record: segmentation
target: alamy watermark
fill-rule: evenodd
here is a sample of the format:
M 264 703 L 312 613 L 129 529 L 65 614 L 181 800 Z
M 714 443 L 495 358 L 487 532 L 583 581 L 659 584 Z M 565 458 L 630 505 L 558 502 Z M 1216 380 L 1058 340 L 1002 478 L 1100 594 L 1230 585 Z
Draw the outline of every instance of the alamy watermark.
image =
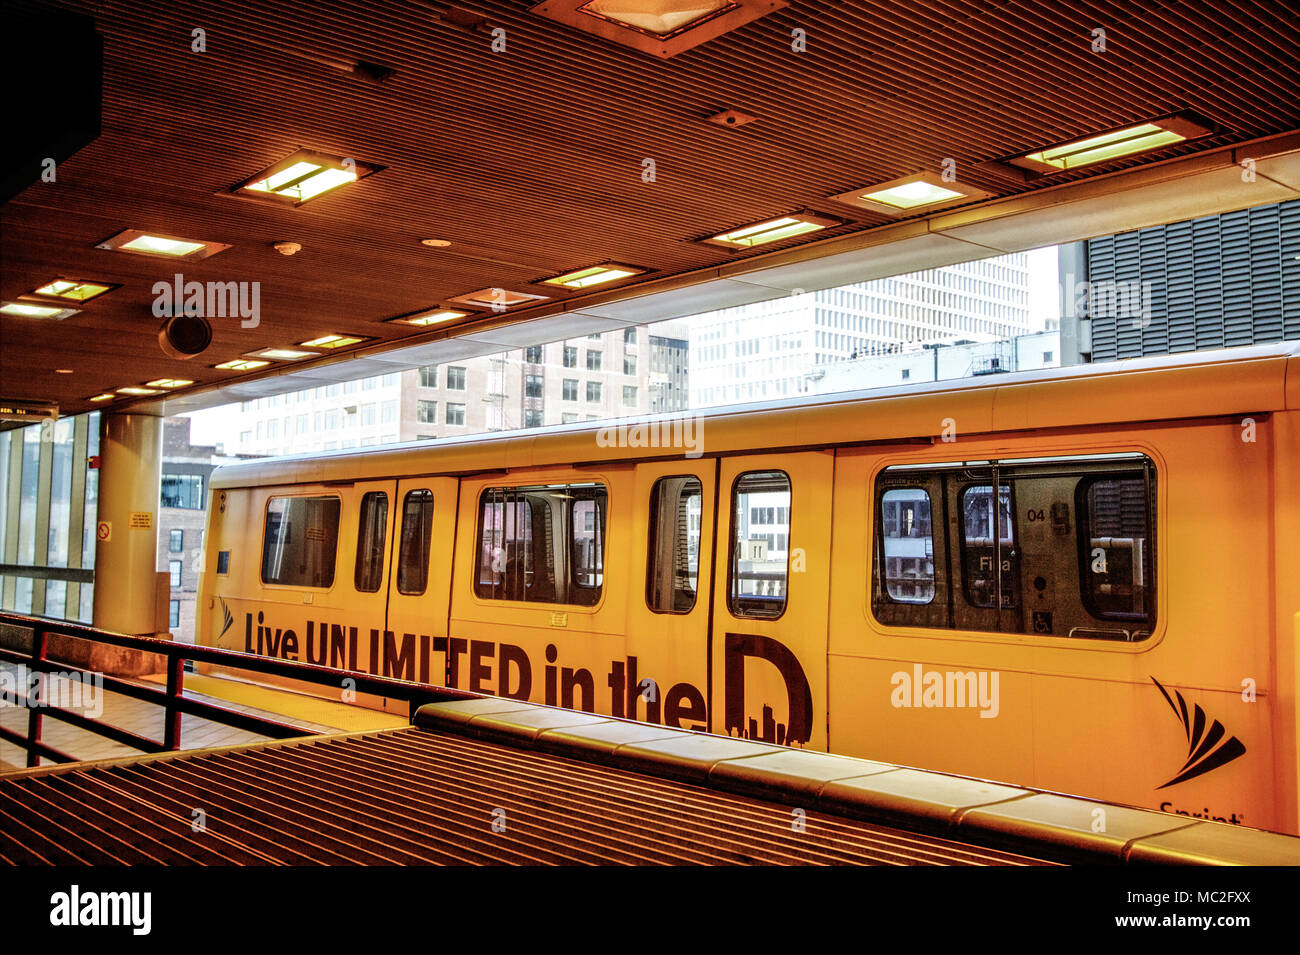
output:
M 186 281 L 182 273 L 176 273 L 172 282 L 160 281 L 151 286 L 155 296 L 152 306 L 153 314 L 160 319 L 182 314 L 210 319 L 239 317 L 241 328 L 256 328 L 260 323 L 260 282 Z
M 91 718 L 102 716 L 104 706 L 103 673 L 51 672 L 28 671 L 24 674 L 5 669 L 0 671 L 0 708 L 17 707 L 39 708 L 52 707 L 76 711 Z
M 595 436 L 598 447 L 634 448 L 682 448 L 686 458 L 700 458 L 703 454 L 703 444 L 704 420 L 697 416 L 684 416 L 658 420 L 613 424 L 600 428 Z
M 891 675 L 891 705 L 895 708 L 978 708 L 980 718 L 995 718 L 1000 711 L 999 688 L 999 671 L 952 671 L 926 670 L 917 662 L 910 671 L 898 671 Z
M 1065 281 L 1066 294 L 1062 297 L 1066 318 L 1112 318 L 1131 321 L 1136 328 L 1146 328 L 1151 324 L 1153 297 L 1151 281 L 1076 281 L 1073 275 L 1067 275 Z

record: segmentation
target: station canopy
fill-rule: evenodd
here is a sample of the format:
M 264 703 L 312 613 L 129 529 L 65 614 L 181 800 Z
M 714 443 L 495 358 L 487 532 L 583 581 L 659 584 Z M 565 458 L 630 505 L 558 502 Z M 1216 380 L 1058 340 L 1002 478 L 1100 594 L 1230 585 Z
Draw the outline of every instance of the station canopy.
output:
M 786 2 L 778 0 L 558 0 L 461 4 L 372 0 L 176 4 L 166 1 L 7 3 L 4 64 L 11 156 L 0 207 L 0 405 L 45 404 L 64 414 L 135 407 L 166 414 L 635 325 L 812 290 L 1300 197 L 1300 37 L 1287 2 Z M 212 340 L 190 319 L 186 312 L 204 312 Z

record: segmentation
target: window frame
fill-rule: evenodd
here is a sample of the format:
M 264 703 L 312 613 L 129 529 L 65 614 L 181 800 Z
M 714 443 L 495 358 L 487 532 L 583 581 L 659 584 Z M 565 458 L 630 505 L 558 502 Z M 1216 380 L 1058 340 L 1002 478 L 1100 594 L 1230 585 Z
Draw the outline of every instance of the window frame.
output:
M 935 508 L 930 489 L 918 484 L 894 484 L 886 486 L 876 485 L 876 515 L 877 527 L 880 531 L 880 559 L 886 562 L 881 574 L 882 595 L 890 604 L 907 607 L 930 607 L 939 596 L 939 585 L 940 576 L 937 572 L 935 546 L 934 522 Z M 889 592 L 887 556 L 884 552 L 884 529 L 886 525 L 884 510 L 885 496 L 894 491 L 917 491 L 924 494 L 930 509 L 930 526 L 927 536 L 931 552 L 932 575 L 929 582 L 931 590 L 930 599 L 923 601 L 899 599 Z M 874 547 L 871 554 L 875 560 Z
M 644 597 L 648 611 L 658 614 L 684 616 L 692 613 L 699 603 L 700 579 L 704 569 L 699 565 L 704 546 L 703 524 L 704 504 L 704 488 L 702 479 L 696 474 L 686 473 L 660 476 L 652 484 L 647 502 L 651 531 L 647 536 L 647 555 L 645 575 Z M 694 481 L 700 498 L 701 510 L 701 532 L 699 546 L 696 556 L 695 586 L 690 606 L 681 610 L 656 608 L 652 594 L 656 566 L 654 559 L 659 544 L 658 525 L 655 521 L 660 486 L 665 482 L 674 480 Z M 689 541 L 689 523 L 685 530 Z
M 387 561 L 387 553 L 388 495 L 386 491 L 375 490 L 363 492 L 357 511 L 358 519 L 356 545 L 354 556 L 354 589 L 357 593 L 366 594 L 378 593 L 384 589 L 385 581 L 384 568 Z M 378 564 L 377 568 L 369 561 L 374 552 L 372 542 L 362 539 L 367 527 L 366 510 L 368 501 L 377 498 L 382 502 L 381 514 L 377 525 L 371 523 L 370 528 L 372 532 L 375 526 L 379 527 L 378 550 Z M 363 566 L 375 580 L 375 587 L 363 587 L 361 577 Z M 367 555 L 366 564 L 362 563 L 363 544 Z
M 401 525 L 397 528 L 398 540 L 398 556 L 394 584 L 397 593 L 403 596 L 420 596 L 427 592 L 430 574 L 430 564 L 432 552 L 431 544 L 435 497 L 430 488 L 412 488 L 403 495 L 401 509 L 402 518 Z M 417 494 L 427 497 L 427 516 L 428 533 L 423 542 L 423 556 L 421 564 L 422 584 L 419 590 L 403 589 L 404 576 L 403 568 L 407 566 L 407 537 L 405 527 L 408 516 L 408 507 L 412 497 Z M 422 503 L 420 511 L 426 510 Z M 421 521 L 426 523 L 422 516 Z
M 760 468 L 755 470 L 739 472 L 732 481 L 729 499 L 730 519 L 726 600 L 728 612 L 737 619 L 775 621 L 783 617 L 790 604 L 790 557 L 793 538 L 793 482 L 788 472 L 780 468 Z M 739 613 L 735 604 L 734 582 L 739 558 L 737 547 L 736 492 L 739 484 L 745 477 L 756 474 L 780 474 L 785 478 L 789 500 L 789 519 L 787 523 L 787 542 L 785 568 L 785 593 L 782 599 L 780 612 L 773 614 Z
M 1146 595 L 1150 610 L 1144 615 L 1100 610 L 1096 608 L 1094 591 L 1087 583 L 1092 558 L 1090 544 L 1081 533 L 1075 533 L 1078 552 L 1079 590 L 1081 603 L 1090 615 L 1101 621 L 1133 625 L 1134 630 L 1141 628 L 1153 634 L 1158 619 L 1156 534 L 1154 516 L 1153 489 L 1148 468 L 1142 471 L 1144 483 L 1144 520 L 1149 547 L 1148 564 L 1152 586 L 1147 589 Z M 1091 520 L 1091 509 L 1087 506 L 1088 493 L 1092 486 L 1103 481 L 1122 479 L 1115 472 L 1084 476 L 1075 488 L 1074 506 L 1076 526 L 1082 528 Z
M 305 493 L 301 494 L 269 494 L 264 505 L 259 566 L 259 583 L 265 587 L 277 587 L 296 590 L 305 589 L 324 592 L 332 590 L 337 581 L 337 575 L 339 556 L 338 539 L 341 528 L 343 511 L 341 498 L 338 494 L 318 493 Z M 269 510 L 272 503 L 278 500 L 295 500 L 293 499 L 314 500 L 333 500 L 338 506 L 338 514 L 336 520 L 334 546 L 334 558 L 331 568 L 329 583 L 325 585 L 290 583 L 266 580 L 264 575 L 266 567 L 267 532 L 269 521 Z

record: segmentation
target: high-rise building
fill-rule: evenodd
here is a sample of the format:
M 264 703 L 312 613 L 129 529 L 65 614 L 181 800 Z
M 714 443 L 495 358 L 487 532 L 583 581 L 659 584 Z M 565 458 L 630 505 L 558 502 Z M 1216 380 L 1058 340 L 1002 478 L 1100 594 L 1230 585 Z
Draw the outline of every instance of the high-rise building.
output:
M 225 413 L 212 419 L 226 453 L 310 453 L 503 430 L 538 427 L 685 408 L 689 352 L 683 323 L 662 323 L 658 326 L 636 327 L 399 372 L 243 402 L 236 414 Z
M 791 396 L 810 391 L 809 379 L 820 367 L 846 359 L 895 352 L 929 342 L 973 341 L 992 342 L 1041 329 L 1029 306 L 1030 268 L 1027 254 L 1018 253 L 701 314 L 690 318 L 691 407 L 699 407 Z

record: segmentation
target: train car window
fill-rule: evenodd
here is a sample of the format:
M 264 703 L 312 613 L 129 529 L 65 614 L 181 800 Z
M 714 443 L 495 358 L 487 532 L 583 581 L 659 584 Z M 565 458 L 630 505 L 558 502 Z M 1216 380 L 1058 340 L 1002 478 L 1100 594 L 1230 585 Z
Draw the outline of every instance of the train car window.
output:
M 303 587 L 330 588 L 334 581 L 340 506 L 340 499 L 335 496 L 273 497 L 268 502 L 265 520 L 261 577 L 264 583 Z
M 697 599 L 701 524 L 703 505 L 701 481 L 693 476 L 659 478 L 652 487 L 649 510 L 649 546 L 647 567 L 646 600 L 650 610 L 657 613 L 687 613 L 693 609 Z
M 961 492 L 962 538 L 962 580 L 966 600 L 975 607 L 992 608 L 998 606 L 994 594 L 1001 580 L 1001 607 L 1012 608 L 1019 606 L 1015 534 L 1011 489 L 1008 485 L 999 484 L 998 493 L 999 506 L 996 514 L 993 505 L 993 490 L 991 485 L 966 486 Z M 994 546 L 994 534 L 999 536 L 998 547 Z M 995 561 L 995 548 L 1001 572 Z
M 479 558 L 474 592 L 483 598 L 548 603 L 567 603 L 592 606 L 598 602 L 603 588 L 603 560 L 608 492 L 602 485 L 584 484 L 485 489 L 480 498 Z
M 427 588 L 433 509 L 433 494 L 427 489 L 411 490 L 404 496 L 397 580 L 398 592 L 404 595 L 422 595 Z
M 788 475 L 779 471 L 746 472 L 738 477 L 733 488 L 733 519 L 730 576 L 728 595 L 729 608 L 733 616 L 770 619 L 782 616 L 786 607 L 789 563 L 791 485 Z M 770 508 L 774 518 L 774 523 L 754 523 L 755 514 L 767 515 Z M 786 522 L 775 524 L 775 515 L 783 511 Z
M 1079 536 L 1081 591 L 1088 610 L 1098 619 L 1149 622 L 1150 599 L 1148 593 L 1148 581 L 1152 578 L 1146 483 L 1139 477 L 1093 478 L 1079 483 L 1076 508 L 1087 534 Z
M 882 625 L 1091 639 L 1138 641 L 1150 636 L 1156 618 L 1156 469 L 1148 457 L 1134 452 L 1042 458 L 895 466 L 882 470 L 877 480 L 870 594 L 873 616 Z
M 927 489 L 916 487 L 887 489 L 881 497 L 880 518 L 882 522 L 885 593 L 891 601 L 910 604 L 930 604 L 936 594 L 933 537 L 931 523 L 931 501 Z
M 360 508 L 354 579 L 356 590 L 360 592 L 378 592 L 383 582 L 383 576 L 388 504 L 387 494 L 383 492 L 369 492 L 363 495 Z

